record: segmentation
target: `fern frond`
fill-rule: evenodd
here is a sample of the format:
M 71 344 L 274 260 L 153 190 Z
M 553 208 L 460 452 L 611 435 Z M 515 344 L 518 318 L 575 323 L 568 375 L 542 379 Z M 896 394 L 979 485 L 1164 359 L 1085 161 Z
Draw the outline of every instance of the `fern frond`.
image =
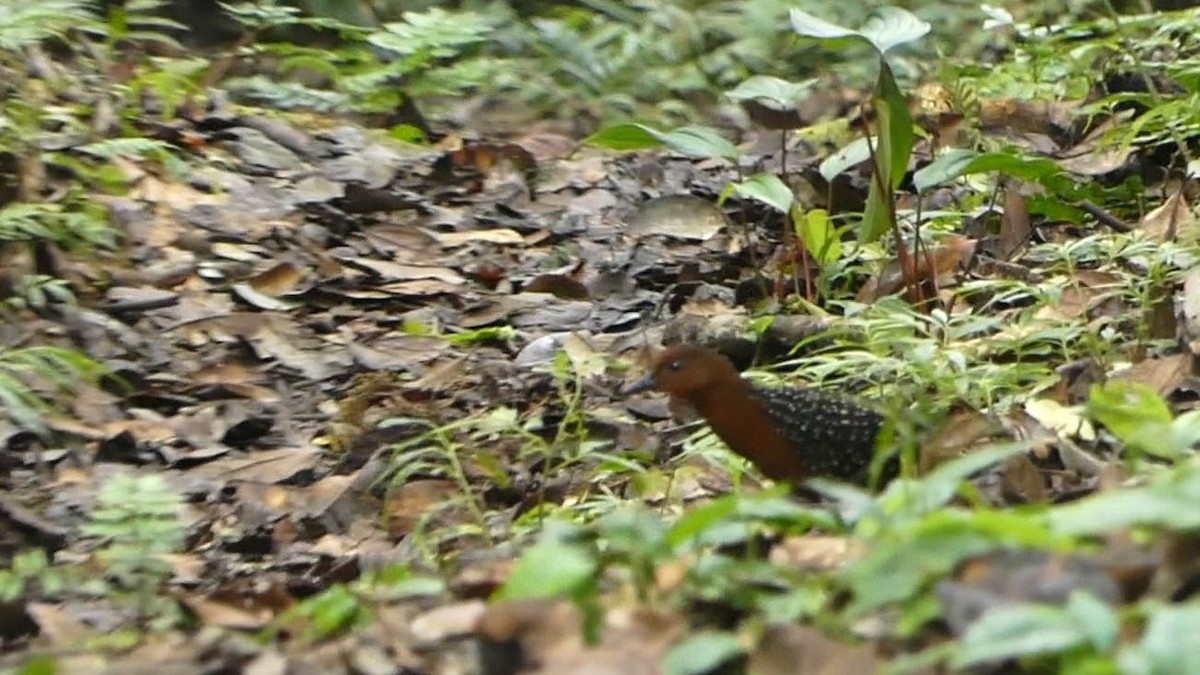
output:
M 90 3 L 84 0 L 40 0 L 36 3 L 25 0 L 0 0 L 0 16 L 4 17 L 0 22 L 0 50 L 17 51 L 51 38 L 63 38 L 68 31 L 87 25 L 95 25 L 96 17 Z

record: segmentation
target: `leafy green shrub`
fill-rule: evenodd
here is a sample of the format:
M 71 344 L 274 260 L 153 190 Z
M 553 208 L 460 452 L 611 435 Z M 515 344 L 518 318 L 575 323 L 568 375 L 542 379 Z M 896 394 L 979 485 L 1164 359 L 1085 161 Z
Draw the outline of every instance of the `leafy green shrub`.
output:
M 181 520 L 182 498 L 158 475 L 135 476 L 119 474 L 106 481 L 98 493 L 96 506 L 91 515 L 91 522 L 84 527 L 84 533 L 106 539 L 106 544 L 97 554 L 110 574 L 114 576 L 122 588 L 133 592 L 139 613 L 144 616 L 165 605 L 156 595 L 158 588 L 170 577 L 173 567 L 162 555 L 176 551 L 183 544 L 184 528 Z

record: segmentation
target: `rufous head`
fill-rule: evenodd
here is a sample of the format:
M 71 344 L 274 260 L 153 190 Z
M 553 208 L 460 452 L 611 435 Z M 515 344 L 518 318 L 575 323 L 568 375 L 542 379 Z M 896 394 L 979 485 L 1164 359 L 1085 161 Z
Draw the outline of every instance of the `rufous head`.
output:
M 680 344 L 669 347 L 658 354 L 654 359 L 650 373 L 623 388 L 622 393 L 629 394 L 655 389 L 679 398 L 690 399 L 714 388 L 718 388 L 732 379 L 736 381 L 738 374 L 734 366 L 727 358 L 716 351 L 695 345 Z

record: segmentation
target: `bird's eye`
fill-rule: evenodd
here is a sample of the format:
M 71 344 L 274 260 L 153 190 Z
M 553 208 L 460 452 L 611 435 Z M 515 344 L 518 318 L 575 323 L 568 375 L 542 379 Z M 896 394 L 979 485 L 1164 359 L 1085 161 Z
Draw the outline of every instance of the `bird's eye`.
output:
M 680 371 L 683 365 L 681 360 L 676 360 L 669 363 L 668 369 L 672 371 Z

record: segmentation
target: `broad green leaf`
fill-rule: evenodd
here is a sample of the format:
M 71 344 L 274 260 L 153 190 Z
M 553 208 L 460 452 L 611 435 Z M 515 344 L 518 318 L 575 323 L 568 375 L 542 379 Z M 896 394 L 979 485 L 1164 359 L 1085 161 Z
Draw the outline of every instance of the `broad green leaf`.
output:
M 693 635 L 673 647 L 664 657 L 662 665 L 664 672 L 668 675 L 696 675 L 718 671 L 718 667 L 743 652 L 744 648 L 735 635 L 727 632 L 705 631 Z
M 1069 597 L 1066 609 L 1092 646 L 1099 651 L 1106 651 L 1116 644 L 1119 634 L 1120 622 L 1112 606 L 1086 591 L 1076 589 Z
M 877 117 L 880 134 L 875 156 L 878 175 L 871 180 L 867 202 L 859 232 L 859 242 L 871 243 L 877 240 L 892 227 L 892 212 L 895 188 L 900 184 L 907 169 L 907 165 L 914 139 L 911 120 L 906 99 L 897 88 L 890 69 L 885 62 L 881 62 L 881 70 L 873 102 Z
M 738 507 L 737 495 L 728 495 L 712 501 L 697 508 L 692 508 L 676 521 L 666 534 L 665 540 L 668 545 L 673 547 L 698 537 L 717 523 L 734 516 Z
M 581 546 L 553 541 L 543 541 L 526 550 L 515 565 L 507 581 L 494 595 L 494 599 L 504 600 L 572 597 L 592 583 L 598 568 L 597 562 L 587 549 Z
M 894 47 L 918 40 L 931 31 L 931 25 L 904 9 L 892 6 L 884 6 L 871 15 L 859 30 L 860 34 L 879 50 L 881 54 L 885 54 Z
M 835 262 L 840 258 L 842 243 L 836 228 L 829 216 L 828 212 L 823 209 L 814 209 L 802 214 L 795 208 L 793 214 L 797 234 L 801 239 L 809 252 L 817 261 L 823 267 Z
M 683 127 L 669 131 L 663 132 L 641 124 L 621 124 L 605 128 L 585 139 L 584 144 L 621 151 L 643 149 L 665 145 L 683 154 L 696 158 L 721 157 L 736 160 L 738 156 L 736 147 L 713 130 L 702 127 Z
M 813 86 L 818 81 L 814 78 L 799 82 L 794 82 L 771 76 L 755 75 L 742 82 L 736 87 L 725 94 L 730 98 L 737 101 L 750 100 L 766 100 L 784 107 L 794 105 L 808 96 Z
M 840 174 L 848 169 L 869 159 L 871 144 L 878 144 L 878 138 L 862 137 L 850 143 L 823 160 L 819 166 L 819 172 L 826 181 L 831 182 Z
M 1121 530 L 1134 526 L 1156 526 L 1182 530 L 1200 528 L 1200 463 L 1194 458 L 1179 464 L 1169 471 L 1155 477 L 1149 486 L 1098 493 L 1072 503 L 1058 507 L 1049 512 L 1049 522 L 1054 531 L 1064 535 L 1087 535 Z
M 584 140 L 584 144 L 591 146 L 621 151 L 636 150 L 655 147 L 659 147 L 664 144 L 661 139 L 642 125 L 636 124 L 619 124 L 601 129 Z
M 878 500 L 886 512 L 911 518 L 929 513 L 946 505 L 957 493 L 964 480 L 980 470 L 1028 450 L 1030 442 L 1016 442 L 996 446 L 979 451 L 940 465 L 918 480 L 897 479 L 891 482 Z
M 1092 387 L 1087 405 L 1088 414 L 1107 428 L 1123 442 L 1133 448 L 1159 456 L 1174 458 L 1187 452 L 1188 447 L 1178 447 L 1174 440 L 1173 417 L 1167 405 L 1152 388 L 1136 382 L 1115 381 Z
M 1196 636 L 1200 634 L 1200 606 L 1193 602 L 1187 605 L 1175 607 L 1168 606 L 1154 608 L 1140 643 L 1124 650 L 1117 659 L 1126 675 L 1150 675 L 1200 673 L 1200 649 L 1196 649 Z
M 917 40 L 930 31 L 931 26 L 904 9 L 889 6 L 881 8 L 868 18 L 858 31 L 837 25 L 798 9 L 792 9 L 790 15 L 793 30 L 800 35 L 825 40 L 851 39 L 865 42 L 873 47 L 882 55 L 896 46 Z
M 790 18 L 793 29 L 798 35 L 820 39 L 834 39 L 846 37 L 863 37 L 856 31 L 833 23 L 799 9 L 791 9 Z
M 652 132 L 658 133 L 661 140 L 669 147 L 690 157 L 699 158 L 720 157 L 732 160 L 737 160 L 739 154 L 735 146 L 712 129 L 701 127 L 683 127 L 666 133 Z
M 874 528 L 878 530 L 866 555 L 843 570 L 840 575 L 853 593 L 854 600 L 849 612 L 852 616 L 861 616 L 889 604 L 907 600 L 917 595 L 929 580 L 950 573 L 959 562 L 968 557 L 1007 547 L 1040 549 L 1060 544 L 1042 517 L 1028 512 L 993 510 L 968 511 L 952 508 L 942 508 L 914 521 L 882 522 L 863 520 L 856 529 L 859 533 Z
M 1153 389 L 1141 383 L 1122 381 L 1114 381 L 1091 387 L 1087 408 L 1088 413 L 1104 425 L 1117 436 L 1123 439 L 1135 433 L 1138 427 L 1147 423 L 1170 424 L 1173 418 L 1169 408 Z
M 964 149 L 951 149 L 914 174 L 914 185 L 919 192 L 964 176 L 980 173 L 1001 172 L 1014 177 L 1041 184 L 1057 192 L 1065 191 L 1067 180 L 1061 169 L 1054 161 L 1043 158 L 1029 158 L 1010 152 L 979 153 Z
M 742 197 L 757 200 L 785 214 L 790 212 L 794 199 L 791 189 L 775 174 L 761 173 L 752 176 L 743 181 L 730 184 L 734 192 Z
M 978 152 L 967 149 L 952 149 L 945 152 L 928 165 L 922 168 L 914 173 L 914 184 L 918 192 L 923 192 L 932 187 L 946 183 L 969 174 L 971 165 L 974 160 L 981 156 Z
M 1022 604 L 995 608 L 986 612 L 971 626 L 961 640 L 961 648 L 952 661 L 954 668 L 968 668 L 977 665 L 1037 654 L 1051 654 L 1066 651 L 1087 643 L 1087 635 L 1064 609 L 1044 605 Z
M 301 605 L 303 614 L 309 618 L 310 622 L 306 629 L 306 633 L 313 638 L 325 637 L 350 626 L 358 616 L 362 608 L 357 597 L 342 585 L 335 585 L 326 591 L 306 601 Z

